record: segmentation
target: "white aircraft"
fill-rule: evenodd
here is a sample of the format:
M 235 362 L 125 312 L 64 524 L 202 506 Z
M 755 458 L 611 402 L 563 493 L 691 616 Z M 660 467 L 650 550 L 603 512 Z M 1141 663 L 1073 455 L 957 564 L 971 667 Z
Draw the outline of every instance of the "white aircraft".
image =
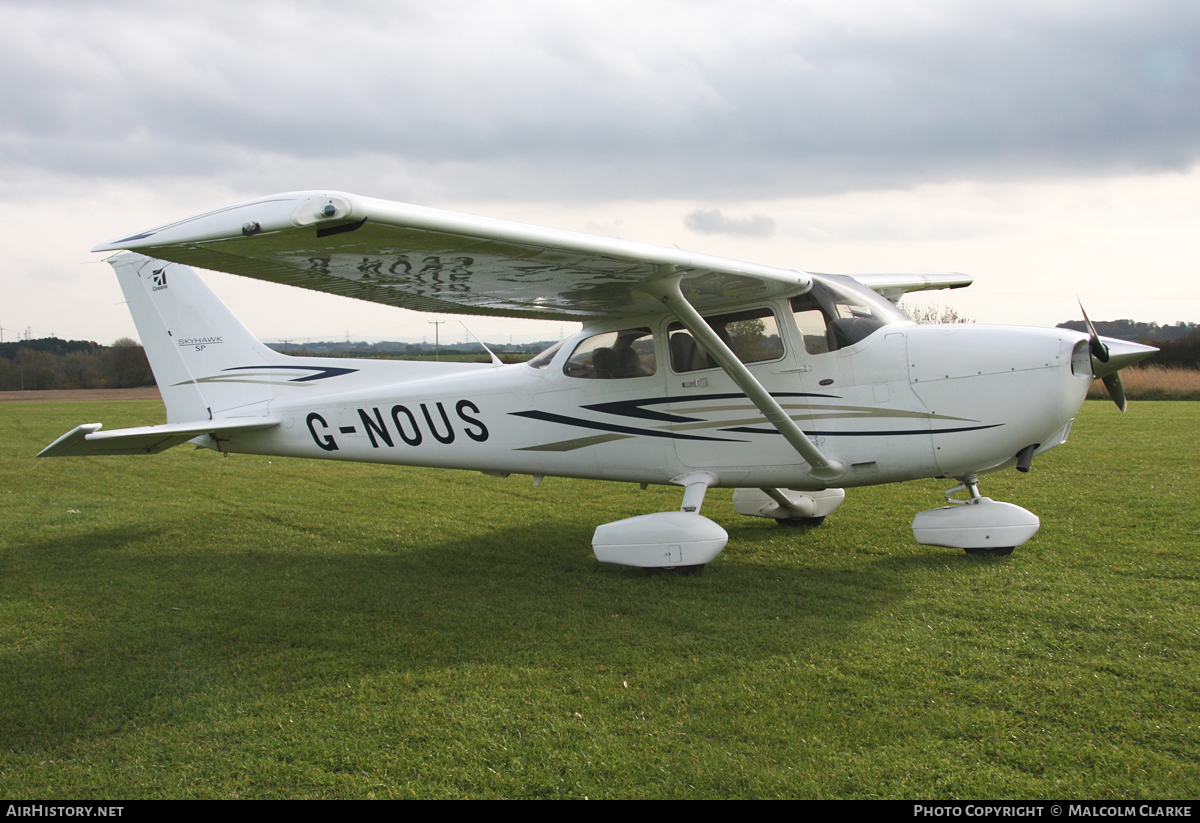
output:
M 708 487 L 732 487 L 738 513 L 815 526 L 840 505 L 848 488 L 931 477 L 956 479 L 945 506 L 916 514 L 912 528 L 916 542 L 1002 556 L 1035 535 L 1040 520 L 1023 508 L 980 496 L 978 476 L 1013 466 L 1027 472 L 1034 457 L 1065 442 L 1091 382 L 1100 376 L 1123 411 L 1126 407 L 1118 370 L 1155 352 L 1151 347 L 1059 329 L 972 325 L 917 326 L 891 303 L 910 291 L 968 286 L 969 275 L 827 275 L 763 266 L 682 251 L 330 192 L 296 192 L 247 201 L 99 245 L 93 251 L 128 251 L 111 258 L 166 404 L 166 425 L 106 431 L 97 423 L 78 426 L 38 456 L 153 454 L 186 441 L 218 451 L 467 469 L 494 475 L 564 476 L 683 486 L 682 508 L 600 525 L 592 544 L 599 561 L 677 572 L 699 571 L 723 550 L 729 535 L 699 512 Z M 186 264 L 423 311 L 582 321 L 583 330 L 523 364 L 464 364 L 288 357 L 261 345 Z

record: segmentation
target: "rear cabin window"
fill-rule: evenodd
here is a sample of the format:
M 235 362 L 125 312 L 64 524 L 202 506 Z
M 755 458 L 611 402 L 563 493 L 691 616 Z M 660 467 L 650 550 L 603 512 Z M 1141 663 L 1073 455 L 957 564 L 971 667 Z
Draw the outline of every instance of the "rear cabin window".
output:
M 585 339 L 578 344 L 564 366 L 564 373 L 570 377 L 593 379 L 621 379 L 654 375 L 656 368 L 652 331 L 648 328 L 636 328 L 594 335 Z
M 743 364 L 774 360 L 783 356 L 784 349 L 775 315 L 770 309 L 765 308 L 730 314 L 704 318 L 706 322 Z M 705 369 L 718 368 L 718 364 L 681 324 L 676 322 L 668 326 L 669 344 L 672 368 L 677 372 L 687 372 Z

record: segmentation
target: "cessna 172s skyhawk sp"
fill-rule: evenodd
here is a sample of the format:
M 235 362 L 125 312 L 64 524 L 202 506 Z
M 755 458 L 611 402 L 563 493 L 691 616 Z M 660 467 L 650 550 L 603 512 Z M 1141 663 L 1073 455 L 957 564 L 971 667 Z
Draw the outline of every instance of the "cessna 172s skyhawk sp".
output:
M 1118 405 L 1125 406 L 1118 370 L 1151 354 L 1154 348 L 1058 329 L 971 325 L 918 326 L 890 303 L 909 291 L 969 286 L 968 275 L 821 275 L 330 192 L 295 192 L 244 202 L 99 245 L 94 251 L 130 251 L 111 258 L 166 404 L 166 425 L 109 431 L 96 424 L 81 425 L 43 450 L 40 456 L 152 454 L 186 441 L 219 451 L 470 469 L 496 475 L 569 476 L 684 487 L 682 508 L 600 525 L 592 542 L 598 560 L 653 569 L 697 569 L 718 556 L 728 533 L 699 512 L 708 487 L 734 487 L 737 511 L 789 523 L 817 523 L 841 504 L 846 488 L 930 477 L 956 478 L 944 507 L 919 513 L 912 524 L 916 542 L 1002 555 L 1034 536 L 1040 521 L 1029 511 L 979 495 L 978 475 L 1012 466 L 1026 471 L 1034 457 L 1065 442 L 1093 377 L 1103 377 Z M 285 356 L 262 346 L 186 264 L 423 311 L 582 321 L 583 330 L 522 365 L 345 360 Z

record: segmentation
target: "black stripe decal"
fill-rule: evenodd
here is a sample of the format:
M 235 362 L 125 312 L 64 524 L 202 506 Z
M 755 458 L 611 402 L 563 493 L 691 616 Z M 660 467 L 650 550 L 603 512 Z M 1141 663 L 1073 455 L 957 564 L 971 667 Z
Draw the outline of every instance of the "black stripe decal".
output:
M 748 442 L 743 440 L 686 435 L 654 430 L 640 429 L 597 422 L 535 410 L 520 412 L 509 412 L 515 416 L 591 429 L 672 439 L 721 442 Z
M 880 431 L 804 431 L 805 436 L 822 436 L 829 437 L 852 436 L 892 436 L 915 435 L 928 435 L 974 431 L 992 428 L 1004 425 L 1005 424 L 992 424 L 979 426 L 931 430 L 902 430 Z M 736 427 L 720 430 L 733 432 L 759 434 L 780 434 L 776 429 L 763 429 L 747 427 Z
M 272 366 L 254 366 L 234 367 L 222 370 L 225 372 L 243 370 L 259 370 L 282 369 L 311 371 L 318 373 L 295 378 L 287 382 L 306 382 L 328 378 L 356 372 L 357 369 L 334 367 L 301 366 L 285 365 L 274 365 Z
M 651 399 L 618 401 L 586 405 L 581 408 L 614 415 L 668 422 L 698 422 L 704 418 L 689 417 L 646 409 L 645 406 L 684 402 L 689 403 L 708 400 L 749 399 L 745 393 L 718 393 L 714 394 L 700 394 Z M 776 398 L 807 397 L 833 399 L 841 399 L 840 396 L 824 394 L 783 392 L 770 394 Z

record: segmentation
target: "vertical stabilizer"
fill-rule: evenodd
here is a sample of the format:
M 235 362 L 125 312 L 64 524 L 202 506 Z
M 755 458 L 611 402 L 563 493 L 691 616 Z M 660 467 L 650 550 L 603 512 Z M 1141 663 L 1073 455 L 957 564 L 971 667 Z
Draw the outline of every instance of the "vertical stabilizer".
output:
M 223 417 L 264 414 L 272 395 L 271 381 L 255 381 L 254 370 L 285 367 L 290 359 L 264 346 L 248 331 L 190 267 L 126 252 L 108 260 L 115 270 L 165 403 L 169 424 Z

